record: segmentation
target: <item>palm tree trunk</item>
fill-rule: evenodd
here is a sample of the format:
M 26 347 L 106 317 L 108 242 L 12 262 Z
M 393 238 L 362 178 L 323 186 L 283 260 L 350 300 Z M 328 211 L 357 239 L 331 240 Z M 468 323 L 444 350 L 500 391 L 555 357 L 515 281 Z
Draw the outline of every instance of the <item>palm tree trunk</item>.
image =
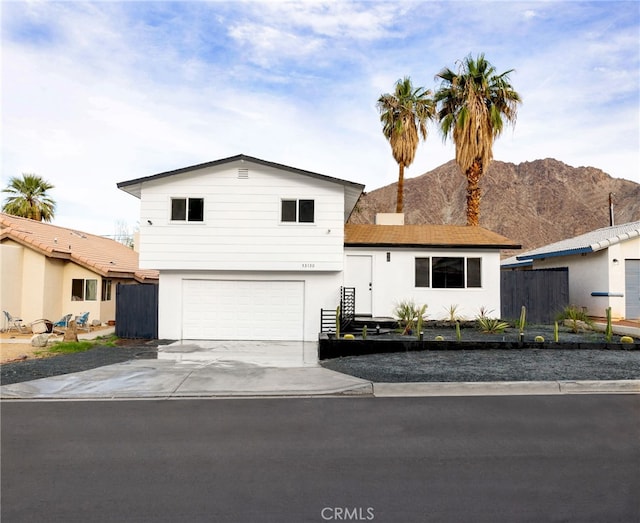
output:
M 483 173 L 483 166 L 480 160 L 476 158 L 466 173 L 467 180 L 466 203 L 467 207 L 466 211 L 467 215 L 467 226 L 478 226 L 479 223 L 481 192 L 479 183 Z
M 403 163 L 399 163 L 399 176 L 397 190 L 397 196 L 396 213 L 403 213 L 403 202 L 404 180 L 404 167 L 405 167 Z

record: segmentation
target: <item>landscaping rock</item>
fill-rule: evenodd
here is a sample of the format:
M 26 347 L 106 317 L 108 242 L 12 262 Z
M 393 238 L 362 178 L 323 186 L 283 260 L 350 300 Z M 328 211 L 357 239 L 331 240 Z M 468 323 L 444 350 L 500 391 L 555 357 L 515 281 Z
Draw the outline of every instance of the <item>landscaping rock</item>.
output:
M 45 333 L 40 333 L 42 334 L 37 334 L 32 337 L 31 340 L 31 345 L 34 347 L 46 347 L 48 342 L 49 336 L 49 334 Z

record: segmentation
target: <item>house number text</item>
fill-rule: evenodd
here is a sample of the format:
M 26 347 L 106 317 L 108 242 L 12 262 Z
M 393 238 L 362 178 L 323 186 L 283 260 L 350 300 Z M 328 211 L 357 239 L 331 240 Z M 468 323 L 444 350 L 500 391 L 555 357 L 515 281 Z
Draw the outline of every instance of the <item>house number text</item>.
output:
M 302 268 L 305 269 L 311 269 L 315 268 L 315 263 L 302 263 Z

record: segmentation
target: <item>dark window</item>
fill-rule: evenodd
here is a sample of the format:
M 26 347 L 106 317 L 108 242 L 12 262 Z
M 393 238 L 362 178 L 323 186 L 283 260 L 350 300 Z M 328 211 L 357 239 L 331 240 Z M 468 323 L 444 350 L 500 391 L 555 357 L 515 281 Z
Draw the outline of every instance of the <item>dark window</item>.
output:
M 432 271 L 432 284 L 433 288 L 464 288 L 464 258 L 444 257 L 433 257 L 432 262 L 433 266 Z
M 415 287 L 429 287 L 430 283 L 430 258 L 415 258 Z
M 467 258 L 467 287 L 481 287 L 481 258 Z
M 104 301 L 111 301 L 112 281 L 108 279 L 103 279 L 102 282 L 102 287 L 101 300 Z
M 172 198 L 171 203 L 171 220 L 176 221 L 198 221 L 200 222 L 204 220 L 204 198 Z
M 203 221 L 204 217 L 204 202 L 203 198 L 188 198 L 188 221 Z
M 84 279 L 72 279 L 72 301 L 84 301 Z
M 306 199 L 296 200 L 293 199 L 289 200 L 281 200 L 281 222 L 314 223 L 315 217 L 315 204 L 314 200 Z
M 314 200 L 299 200 L 299 222 L 304 223 L 314 223 Z
M 281 219 L 282 222 L 296 222 L 297 218 L 297 200 L 282 200 Z

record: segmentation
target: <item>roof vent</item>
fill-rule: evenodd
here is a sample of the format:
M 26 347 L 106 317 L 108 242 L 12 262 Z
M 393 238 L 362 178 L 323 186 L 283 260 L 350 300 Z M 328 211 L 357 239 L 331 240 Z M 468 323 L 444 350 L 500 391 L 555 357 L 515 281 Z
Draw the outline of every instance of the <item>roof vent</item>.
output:
M 247 179 L 249 178 L 248 169 L 249 168 L 238 168 L 237 178 L 240 179 Z

